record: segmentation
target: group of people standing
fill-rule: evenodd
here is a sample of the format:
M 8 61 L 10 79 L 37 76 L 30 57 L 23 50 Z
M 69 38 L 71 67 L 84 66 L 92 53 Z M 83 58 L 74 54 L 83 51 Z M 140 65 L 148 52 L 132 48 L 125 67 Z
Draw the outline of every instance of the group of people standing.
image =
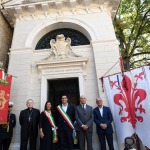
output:
M 106 150 L 106 143 L 105 138 L 107 139 L 109 150 L 114 150 L 113 141 L 113 131 L 111 123 L 112 123 L 112 116 L 111 112 L 109 108 L 105 106 L 103 106 L 103 102 L 101 98 L 96 99 L 97 106 L 94 110 L 91 106 L 87 105 L 87 100 L 85 96 L 80 96 L 80 105 L 75 107 L 75 106 L 69 103 L 67 95 L 62 95 L 61 100 L 61 104 L 57 106 L 55 110 L 53 108 L 51 102 L 47 101 L 45 105 L 44 111 L 40 114 L 40 110 L 33 108 L 34 103 L 32 99 L 27 100 L 27 109 L 21 111 L 19 118 L 19 120 L 21 127 L 21 139 L 20 150 L 27 150 L 27 146 L 31 150 L 36 150 L 38 131 L 40 127 L 39 135 L 40 133 L 40 150 L 57 150 L 55 149 L 64 150 L 73 150 L 74 144 L 78 142 L 80 150 L 85 150 L 85 139 L 87 144 L 87 150 L 93 150 L 92 141 L 93 125 L 93 121 L 95 122 L 99 139 L 101 146 L 101 150 Z M 4 149 L 0 148 L 0 150 L 7 150 L 9 149 Z M 0 129 L 0 135 L 1 133 L 1 127 Z

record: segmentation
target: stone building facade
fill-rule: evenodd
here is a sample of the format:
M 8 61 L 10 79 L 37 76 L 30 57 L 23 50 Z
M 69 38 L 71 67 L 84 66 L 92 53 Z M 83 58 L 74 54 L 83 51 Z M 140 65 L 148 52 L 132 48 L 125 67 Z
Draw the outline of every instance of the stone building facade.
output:
M 9 49 L 11 46 L 13 31 L 13 30 L 10 26 L 9 24 L 3 16 L 3 15 L 0 10 L 0 62 L 4 63 L 3 64 L 3 67 L 6 71 L 8 66 L 8 62 L 9 56 L 8 57 Z
M 119 50 L 112 22 L 119 4 L 119 0 L 97 0 L 93 1 L 87 0 L 46 0 L 42 1 L 38 0 L 12 0 L 3 5 L 4 9 L 2 11 L 5 17 L 14 29 L 12 44 L 10 50 L 10 58 L 8 72 L 14 76 L 12 84 L 11 99 L 14 103 L 13 111 L 16 115 L 18 120 L 21 109 L 26 109 L 26 100 L 32 98 L 35 102 L 34 107 L 38 108 L 42 111 L 46 101 L 50 100 L 54 106 L 60 103 L 60 96 L 64 91 L 69 95 L 69 99 L 73 104 L 78 105 L 79 103 L 79 97 L 82 95 L 86 95 L 88 104 L 96 108 L 95 99 L 98 97 L 103 97 L 105 105 L 109 105 L 105 94 L 102 89 L 102 85 L 99 78 L 103 76 L 119 59 Z M 20 127 L 19 122 L 17 122 L 10 150 L 19 150 L 20 136 Z M 94 150 L 99 150 L 99 144 L 94 125 L 93 142 Z M 111 74 L 119 71 L 119 65 L 117 64 L 110 72 Z M 114 140 L 115 150 L 118 149 L 116 137 L 114 133 Z

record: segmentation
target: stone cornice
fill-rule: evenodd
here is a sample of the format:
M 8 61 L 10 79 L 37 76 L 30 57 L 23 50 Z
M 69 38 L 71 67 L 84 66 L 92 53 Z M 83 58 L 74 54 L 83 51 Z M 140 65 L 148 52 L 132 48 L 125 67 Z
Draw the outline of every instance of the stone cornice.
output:
M 114 18 L 116 12 L 118 8 L 120 0 L 95 0 L 94 2 L 90 0 L 58 0 L 60 1 L 54 0 L 45 0 L 41 1 L 35 0 L 31 0 L 29 1 L 24 1 L 21 3 L 7 3 L 3 5 L 2 6 L 1 10 L 6 18 L 13 27 L 17 19 L 18 20 L 22 20 L 20 19 L 26 20 L 27 18 L 30 19 L 35 19 L 39 17 L 42 18 L 55 17 L 55 18 L 63 16 L 76 15 L 83 15 L 88 13 L 92 14 L 93 13 L 98 13 L 102 11 L 106 11 Z
M 87 63 L 88 59 L 88 58 L 81 57 L 79 58 L 72 58 L 60 59 L 56 59 L 44 60 L 38 61 L 37 60 L 36 65 L 40 66 L 44 66 L 48 65 L 49 67 L 50 63 L 52 68 L 52 64 L 57 65 L 58 64 L 62 65 L 63 63 L 68 64 L 78 62 L 76 63 L 82 62 L 83 64 L 83 62 Z
M 119 46 L 119 41 L 117 40 L 103 40 L 99 41 L 91 41 L 91 44 L 94 45 L 115 45 Z
M 43 60 L 35 62 L 35 64 L 38 68 L 39 72 L 39 78 L 41 78 L 41 74 L 46 74 L 47 70 L 48 72 L 48 74 L 69 73 L 67 72 L 71 73 L 78 72 L 82 72 L 84 79 L 86 79 L 87 75 L 86 71 L 87 61 L 88 63 L 88 58 L 81 57 L 79 58 L 73 58 L 59 59 L 55 59 L 43 61 Z M 75 69 L 72 69 L 73 68 Z

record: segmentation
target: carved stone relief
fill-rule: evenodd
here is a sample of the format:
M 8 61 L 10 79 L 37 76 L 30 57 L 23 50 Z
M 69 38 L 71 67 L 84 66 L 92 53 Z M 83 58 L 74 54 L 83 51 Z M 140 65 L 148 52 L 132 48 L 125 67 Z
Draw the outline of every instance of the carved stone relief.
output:
M 56 40 L 54 39 L 50 40 L 50 44 L 51 48 L 49 54 L 50 55 L 43 59 L 46 60 L 50 58 L 50 57 L 54 55 L 55 60 L 56 59 L 60 59 L 69 58 L 74 56 L 75 57 L 81 57 L 81 56 L 75 53 L 71 47 L 71 39 L 69 38 L 65 39 L 65 36 L 62 34 L 56 36 Z

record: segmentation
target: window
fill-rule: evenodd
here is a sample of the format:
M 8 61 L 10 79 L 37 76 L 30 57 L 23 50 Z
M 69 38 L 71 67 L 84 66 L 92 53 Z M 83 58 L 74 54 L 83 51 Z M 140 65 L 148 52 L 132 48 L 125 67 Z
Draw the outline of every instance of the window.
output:
M 58 29 L 51 31 L 42 37 L 37 44 L 35 50 L 44 49 L 49 49 L 51 48 L 50 44 L 50 40 L 52 39 L 56 39 L 56 36 L 60 34 L 62 34 L 66 37 L 64 38 L 71 38 L 71 46 L 87 45 L 91 44 L 90 43 L 90 42 L 84 34 L 76 30 L 67 28 L 62 28 L 64 29 Z

